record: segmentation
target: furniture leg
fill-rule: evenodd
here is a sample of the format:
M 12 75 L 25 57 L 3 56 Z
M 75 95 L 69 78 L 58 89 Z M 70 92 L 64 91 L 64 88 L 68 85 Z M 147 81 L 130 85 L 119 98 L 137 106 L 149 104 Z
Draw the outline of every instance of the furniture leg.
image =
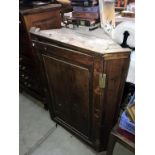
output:
M 107 155 L 112 155 L 113 154 L 114 146 L 115 148 L 116 139 L 115 134 L 114 136 L 112 132 L 110 135 L 108 146 Z

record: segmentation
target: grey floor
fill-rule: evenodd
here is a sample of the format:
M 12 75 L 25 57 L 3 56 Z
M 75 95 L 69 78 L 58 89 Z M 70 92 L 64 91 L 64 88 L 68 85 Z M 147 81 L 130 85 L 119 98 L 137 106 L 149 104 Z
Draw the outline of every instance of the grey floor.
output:
M 82 142 L 63 128 L 61 126 L 55 127 L 55 122 L 54 122 L 50 119 L 48 111 L 44 110 L 41 103 L 37 100 L 24 93 L 23 94 L 19 94 L 19 121 L 20 119 L 19 126 L 19 145 L 20 143 L 19 150 L 19 154 L 22 155 L 105 155 L 105 152 L 98 153 Z M 116 144 L 113 154 L 114 155 L 132 155 L 134 154 L 130 152 L 120 145 Z

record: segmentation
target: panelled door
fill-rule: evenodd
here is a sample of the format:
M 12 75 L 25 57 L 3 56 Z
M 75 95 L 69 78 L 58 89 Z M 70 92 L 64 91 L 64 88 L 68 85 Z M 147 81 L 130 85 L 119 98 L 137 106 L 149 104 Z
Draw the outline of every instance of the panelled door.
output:
M 64 48 L 53 46 L 51 49 L 47 48 L 48 53 L 43 53 L 43 60 L 46 74 L 50 91 L 51 99 L 51 103 L 53 106 L 56 117 L 55 119 L 58 119 L 67 124 L 78 132 L 85 136 L 89 139 L 91 134 L 90 133 L 91 125 L 92 101 L 91 97 L 93 96 L 92 94 L 93 86 L 92 82 L 93 68 L 93 57 L 89 56 L 90 55 L 80 53 L 75 51 Z

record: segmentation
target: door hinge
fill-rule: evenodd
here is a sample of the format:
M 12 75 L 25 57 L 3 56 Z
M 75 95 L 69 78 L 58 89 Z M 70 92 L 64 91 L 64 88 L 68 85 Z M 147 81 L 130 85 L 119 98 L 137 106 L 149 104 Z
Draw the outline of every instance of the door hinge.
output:
M 101 88 L 105 88 L 106 82 L 106 74 L 102 73 L 100 73 L 99 76 L 99 87 Z

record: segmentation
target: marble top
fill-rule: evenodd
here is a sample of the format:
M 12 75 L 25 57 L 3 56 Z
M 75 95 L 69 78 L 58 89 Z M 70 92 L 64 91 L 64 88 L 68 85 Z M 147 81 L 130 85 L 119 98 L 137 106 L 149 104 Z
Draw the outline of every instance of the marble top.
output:
M 35 34 L 41 36 L 64 43 L 69 44 L 76 47 L 80 47 L 80 48 L 89 50 L 95 52 L 103 54 L 109 53 L 126 52 L 130 52 L 130 49 L 126 48 L 123 48 L 115 42 L 105 33 L 103 29 L 99 28 L 93 31 L 89 31 L 88 28 L 82 27 L 78 27 L 80 28 L 73 29 L 63 28 L 59 29 L 43 30 L 36 29 L 32 28 L 30 29 L 30 33 Z

